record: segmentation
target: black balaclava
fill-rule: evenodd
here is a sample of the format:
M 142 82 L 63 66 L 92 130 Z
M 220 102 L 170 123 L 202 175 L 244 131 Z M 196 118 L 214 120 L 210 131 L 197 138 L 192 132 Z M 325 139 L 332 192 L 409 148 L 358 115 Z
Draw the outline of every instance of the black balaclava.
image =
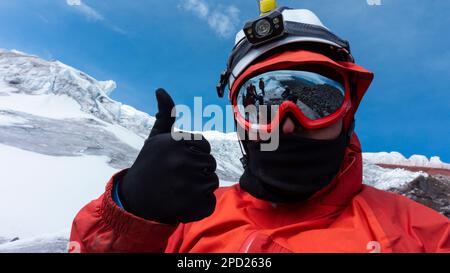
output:
M 348 134 L 343 132 L 336 139 L 330 140 L 318 140 L 301 137 L 294 134 L 280 134 L 279 148 L 274 151 L 261 151 L 260 147 L 261 143 L 254 141 L 244 141 L 243 144 L 247 153 L 247 163 L 243 174 L 240 179 L 240 184 L 241 188 L 248 192 L 253 196 L 259 199 L 277 203 L 282 203 L 304 201 L 320 190 L 327 186 L 333 179 L 339 171 L 343 160 L 348 141 Z

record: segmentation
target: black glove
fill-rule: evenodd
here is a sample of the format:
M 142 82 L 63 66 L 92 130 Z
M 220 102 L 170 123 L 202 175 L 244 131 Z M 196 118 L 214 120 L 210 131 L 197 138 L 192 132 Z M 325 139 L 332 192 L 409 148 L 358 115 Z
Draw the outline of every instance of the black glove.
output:
M 212 214 L 215 208 L 216 200 L 214 194 L 219 185 L 218 178 L 215 172 L 216 168 L 216 161 L 210 153 L 211 149 L 209 142 L 200 134 L 194 139 L 194 134 L 182 133 L 190 136 L 189 140 L 173 140 L 171 129 L 176 119 L 170 115 L 175 103 L 164 89 L 159 89 L 155 92 L 158 103 L 158 112 L 156 116 L 156 121 L 152 130 L 134 164 L 119 183 L 119 195 L 124 207 L 128 212 L 145 219 L 167 224 L 186 223 L 200 220 Z

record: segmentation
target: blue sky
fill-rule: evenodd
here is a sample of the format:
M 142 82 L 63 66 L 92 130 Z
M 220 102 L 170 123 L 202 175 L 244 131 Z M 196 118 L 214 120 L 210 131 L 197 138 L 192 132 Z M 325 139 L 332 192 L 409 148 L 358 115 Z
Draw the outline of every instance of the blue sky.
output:
M 257 16 L 256 0 L 147 0 L 110 0 L 106 1 L 94 0 L 0 0 L 0 48 L 15 49 L 38 55 L 46 59 L 56 59 L 75 67 L 101 80 L 114 79 L 119 85 L 111 97 L 154 115 L 156 111 L 154 91 L 157 87 L 165 87 L 179 104 L 193 105 L 193 96 L 202 96 L 204 104 L 216 104 L 225 105 L 228 101 L 216 98 L 215 87 L 219 73 L 223 69 L 229 52 L 233 45 L 234 34 L 246 20 Z M 439 155 L 445 161 L 450 162 L 450 37 L 448 27 L 450 23 L 450 2 L 446 0 L 425 1 L 421 0 L 381 0 L 382 6 L 369 6 L 366 0 L 306 0 L 298 1 L 278 0 L 279 4 L 299 8 L 308 8 L 316 12 L 324 23 L 342 37 L 349 40 L 357 63 L 375 72 L 375 80 L 362 104 L 357 117 L 357 130 L 365 151 L 400 151 L 406 156 L 416 153 L 428 156 Z

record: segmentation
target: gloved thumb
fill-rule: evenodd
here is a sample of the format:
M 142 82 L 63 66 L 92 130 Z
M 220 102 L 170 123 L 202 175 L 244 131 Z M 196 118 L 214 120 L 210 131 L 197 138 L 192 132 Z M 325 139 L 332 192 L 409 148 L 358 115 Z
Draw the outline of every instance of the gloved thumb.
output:
M 156 115 L 156 120 L 149 137 L 164 133 L 170 133 L 173 125 L 175 121 L 175 116 L 172 117 L 172 110 L 175 106 L 174 102 L 170 95 L 163 89 L 158 88 L 155 93 L 158 104 L 158 112 Z

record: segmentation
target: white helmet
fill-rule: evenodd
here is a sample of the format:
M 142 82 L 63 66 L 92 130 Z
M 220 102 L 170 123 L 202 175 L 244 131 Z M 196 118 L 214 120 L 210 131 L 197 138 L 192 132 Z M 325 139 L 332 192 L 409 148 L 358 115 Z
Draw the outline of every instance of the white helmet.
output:
M 348 41 L 341 39 L 330 31 L 312 11 L 305 9 L 291 9 L 284 7 L 274 10 L 269 14 L 254 21 L 248 22 L 243 30 L 239 31 L 236 36 L 235 45 L 229 58 L 226 70 L 222 73 L 220 81 L 217 87 L 218 96 L 223 97 L 226 85 L 231 88 L 234 82 L 242 72 L 260 56 L 282 46 L 290 45 L 300 43 L 313 43 L 326 45 L 340 52 L 343 60 L 354 62 L 353 58 L 350 52 L 350 47 Z M 256 26 L 258 21 L 268 21 L 279 17 L 282 30 L 278 31 L 277 37 L 270 37 L 265 41 L 254 44 L 250 41 L 249 33 L 256 32 L 251 26 Z

